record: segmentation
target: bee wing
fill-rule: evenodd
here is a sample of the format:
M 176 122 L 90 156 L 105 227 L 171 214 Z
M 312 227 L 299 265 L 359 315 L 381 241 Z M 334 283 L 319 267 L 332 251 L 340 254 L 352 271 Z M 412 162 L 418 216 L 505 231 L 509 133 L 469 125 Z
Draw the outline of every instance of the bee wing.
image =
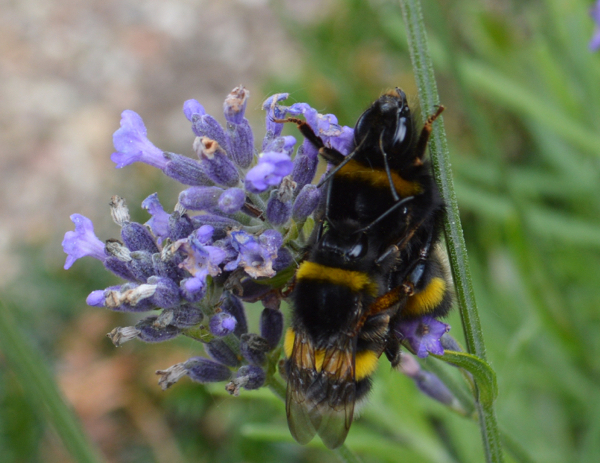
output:
M 328 448 L 333 449 L 338 447 L 344 443 L 352 422 L 356 397 L 355 368 L 356 338 L 345 337 L 338 345 L 326 350 L 325 356 L 320 376 L 324 379 L 323 384 L 326 391 L 326 401 L 320 408 L 320 420 L 317 431 L 323 442 Z
M 306 392 L 308 385 L 313 384 L 318 373 L 315 368 L 315 350 L 313 345 L 303 336 L 297 333 L 294 341 L 294 345 L 290 361 L 291 361 L 288 373 L 288 381 L 286 397 L 286 410 L 289 428 L 292 435 L 299 443 L 304 445 L 310 441 L 316 433 L 316 429 L 313 423 L 317 418 L 310 413 L 315 410 L 307 401 L 307 397 Z
M 304 444 L 309 442 L 317 432 L 328 448 L 336 448 L 344 442 L 352 422 L 356 389 L 354 367 L 356 347 L 356 339 L 345 336 L 339 337 L 334 344 L 327 347 L 318 354 L 313 344 L 302 334 L 296 333 L 291 359 L 291 367 L 288 373 L 288 383 L 286 407 L 290 432 L 299 443 Z M 317 369 L 317 355 L 323 355 L 322 362 Z

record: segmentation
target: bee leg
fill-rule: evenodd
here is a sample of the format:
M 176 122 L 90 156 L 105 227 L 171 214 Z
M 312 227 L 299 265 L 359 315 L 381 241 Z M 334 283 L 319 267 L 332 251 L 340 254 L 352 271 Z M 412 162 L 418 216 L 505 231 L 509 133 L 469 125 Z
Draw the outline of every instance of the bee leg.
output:
M 430 233 L 426 242 L 419 252 L 419 255 L 415 262 L 408 267 L 407 273 L 403 280 L 402 286 L 404 286 L 407 296 L 413 296 L 415 287 L 420 281 L 423 276 L 429 255 L 433 238 L 433 234 Z
M 396 202 L 400 200 L 400 198 L 397 192 L 392 178 L 392 173 L 388 161 L 388 156 L 386 152 L 383 147 L 383 137 L 385 132 L 382 132 L 380 138 L 379 144 L 381 152 L 383 157 L 385 168 L 386 174 L 388 178 L 389 185 L 391 189 L 391 193 L 393 198 Z
M 353 233 L 365 233 L 369 232 L 372 227 L 376 225 L 394 211 L 414 199 L 414 196 L 408 196 L 395 203 L 389 208 L 375 219 L 375 220 L 365 227 Z M 380 259 L 379 257 L 376 261 L 376 263 L 379 263 Z
M 295 123 L 303 136 L 319 150 L 319 154 L 328 162 L 335 166 L 339 166 L 347 157 L 335 149 L 325 146 L 323 141 L 313 130 L 308 124 L 307 122 L 297 118 L 288 118 L 286 119 L 272 119 L 273 122 L 282 123 Z M 333 174 L 329 173 L 328 177 Z
M 422 160 L 426 152 L 428 142 L 432 129 L 432 124 L 439 116 L 443 112 L 445 108 L 443 105 L 439 105 L 436 112 L 428 117 L 426 122 L 421 131 L 416 147 L 415 151 L 416 155 L 414 163 L 415 167 L 416 166 L 422 165 Z
M 388 339 L 384 352 L 386 356 L 390 362 L 393 368 L 397 368 L 401 361 L 401 355 L 400 344 L 396 338 L 392 334 Z

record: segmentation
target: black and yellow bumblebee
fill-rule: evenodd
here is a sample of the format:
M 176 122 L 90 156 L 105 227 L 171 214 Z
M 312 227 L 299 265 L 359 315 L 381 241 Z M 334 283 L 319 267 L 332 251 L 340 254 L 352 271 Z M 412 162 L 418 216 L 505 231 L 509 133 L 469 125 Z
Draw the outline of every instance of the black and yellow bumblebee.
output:
M 296 123 L 305 137 L 319 149 L 319 154 L 333 166 L 322 186 L 326 192 L 325 200 L 309 243 L 307 257 L 297 269 L 292 294 L 293 319 L 284 341 L 286 358 L 284 375 L 287 379 L 286 411 L 291 434 L 302 445 L 318 434 L 327 447 L 336 448 L 344 442 L 352 422 L 355 404 L 366 397 L 380 356 L 384 353 L 395 367 L 400 361 L 400 343 L 392 328 L 400 320 L 428 315 L 445 316 L 451 305 L 451 293 L 445 269 L 434 249 L 439 239 L 441 222 L 444 207 L 425 155 L 432 124 L 444 108 L 440 106 L 420 130 L 403 91 L 396 89 L 381 96 L 359 118 L 354 131 L 354 149 L 346 156 L 325 145 L 306 123 L 297 119 L 286 119 Z

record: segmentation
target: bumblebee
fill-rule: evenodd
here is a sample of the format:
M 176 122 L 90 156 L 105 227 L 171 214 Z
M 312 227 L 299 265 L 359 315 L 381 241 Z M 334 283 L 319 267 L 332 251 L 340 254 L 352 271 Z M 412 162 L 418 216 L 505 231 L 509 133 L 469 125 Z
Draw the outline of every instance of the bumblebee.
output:
M 286 334 L 284 345 L 286 357 L 284 374 L 287 378 L 286 410 L 291 435 L 303 445 L 318 434 L 327 447 L 336 448 L 344 442 L 353 419 L 355 404 L 364 400 L 371 387 L 371 379 L 381 355 L 385 353 L 394 367 L 400 360 L 400 344 L 392 328 L 399 320 L 427 315 L 445 316 L 451 305 L 450 288 L 440 259 L 433 250 L 439 238 L 441 222 L 444 207 L 425 155 L 432 124 L 442 111 L 440 106 L 420 131 L 402 90 L 396 89 L 381 96 L 358 119 L 354 132 L 354 150 L 346 156 L 325 145 L 306 123 L 297 119 L 286 119 L 297 124 L 304 136 L 319 149 L 319 154 L 333 166 L 322 186 L 326 190 L 325 201 L 309 243 L 307 257 L 297 269 L 292 294 L 292 325 Z

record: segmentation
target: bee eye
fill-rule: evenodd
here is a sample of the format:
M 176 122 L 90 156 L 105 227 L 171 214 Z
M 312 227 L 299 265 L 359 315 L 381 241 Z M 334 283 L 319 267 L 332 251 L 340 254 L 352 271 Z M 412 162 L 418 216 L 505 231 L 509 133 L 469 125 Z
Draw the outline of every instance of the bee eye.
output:
M 361 234 L 359 240 L 350 248 L 346 254 L 346 258 L 349 260 L 354 260 L 359 259 L 365 256 L 368 250 L 368 245 L 367 238 L 365 234 Z
M 357 244 L 349 251 L 348 256 L 354 259 L 358 258 L 362 253 L 363 255 L 363 248 L 362 244 Z
M 403 142 L 405 138 L 407 131 L 407 121 L 406 117 L 400 117 L 396 126 L 396 131 L 394 137 L 394 144 L 398 144 Z

